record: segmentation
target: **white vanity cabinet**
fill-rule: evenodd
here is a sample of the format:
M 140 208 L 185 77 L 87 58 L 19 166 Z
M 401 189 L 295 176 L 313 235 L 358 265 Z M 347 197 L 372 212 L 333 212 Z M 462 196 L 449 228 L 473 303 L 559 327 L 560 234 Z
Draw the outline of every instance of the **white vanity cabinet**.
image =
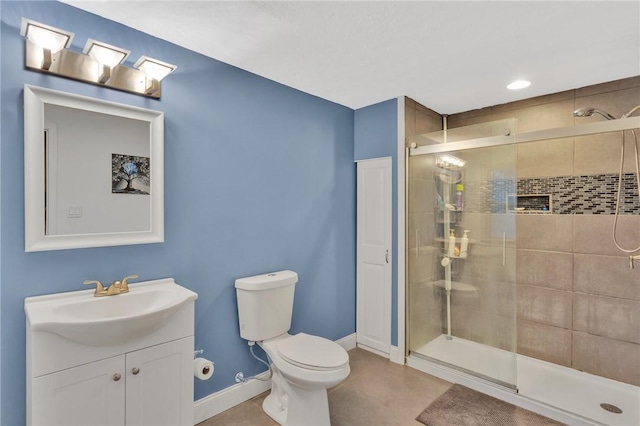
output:
M 107 321 L 103 327 L 122 327 L 123 343 L 100 346 L 85 344 L 70 339 L 66 331 L 67 338 L 57 334 L 58 328 L 41 330 L 37 310 L 45 307 L 37 303 L 52 303 L 47 296 L 30 297 L 24 302 L 27 313 L 27 425 L 95 426 L 136 425 L 193 426 L 193 389 L 194 303 L 197 294 L 180 287 L 191 294 L 175 310 L 164 316 L 159 316 L 155 327 L 143 335 L 132 338 L 127 334 L 127 323 L 120 324 Z M 160 280 L 152 283 L 178 286 L 171 280 Z M 54 295 L 54 303 L 59 303 L 60 295 Z M 138 289 L 131 283 L 131 295 Z M 109 342 L 117 340 L 111 331 Z M 103 303 L 120 302 L 114 299 Z
M 126 380 L 125 419 L 125 425 L 193 425 L 193 336 L 127 354 L 125 361 Z
M 118 356 L 53 373 L 33 379 L 31 401 L 31 424 L 38 425 L 50 424 L 55 425 L 94 425 L 117 426 L 125 424 L 125 393 L 124 380 L 114 381 L 113 377 L 116 373 L 124 377 L 124 356 Z
M 132 425 L 192 425 L 192 407 L 193 337 L 178 340 L 98 361 L 35 378 L 33 382 L 33 412 L 32 425 L 101 425 L 109 426 Z

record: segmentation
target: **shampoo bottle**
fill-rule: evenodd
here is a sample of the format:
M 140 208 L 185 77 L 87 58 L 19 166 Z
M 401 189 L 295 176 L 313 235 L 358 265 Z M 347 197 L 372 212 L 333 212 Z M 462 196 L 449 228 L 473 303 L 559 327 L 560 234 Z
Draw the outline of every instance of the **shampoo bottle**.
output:
M 468 230 L 464 230 L 464 233 L 462 239 L 461 237 L 460 256 L 461 258 L 465 258 L 467 257 L 468 243 L 469 242 L 468 235 L 471 232 Z
M 455 198 L 455 202 L 456 210 L 462 210 L 464 205 L 463 198 L 464 185 L 462 184 L 456 184 L 455 189 L 456 189 Z
M 454 257 L 455 245 L 456 239 L 455 235 L 455 231 L 454 229 L 450 229 L 450 234 L 448 240 L 448 248 L 447 246 L 448 252 L 448 256 L 450 257 Z

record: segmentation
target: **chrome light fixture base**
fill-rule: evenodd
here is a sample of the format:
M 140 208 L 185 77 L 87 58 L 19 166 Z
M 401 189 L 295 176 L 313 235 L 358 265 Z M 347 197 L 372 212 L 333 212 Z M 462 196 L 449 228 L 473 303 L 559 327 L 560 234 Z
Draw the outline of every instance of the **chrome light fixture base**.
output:
M 161 94 L 160 87 L 154 93 L 147 93 L 146 86 L 147 76 L 139 70 L 120 65 L 112 68 L 110 76 L 104 83 L 100 83 L 100 78 L 103 74 L 103 66 L 86 54 L 78 53 L 65 49 L 51 55 L 51 64 L 48 69 L 43 69 L 43 49 L 26 38 L 26 44 L 25 67 L 31 70 L 47 74 L 51 74 L 84 82 L 153 98 L 159 99 Z
M 114 89 L 158 99 L 161 95 L 161 85 L 160 80 L 175 70 L 176 66 L 168 63 L 144 56 L 139 59 L 134 68 L 127 67 L 121 64 L 128 56 L 131 51 L 94 40 L 89 39 L 82 53 L 66 49 L 70 46 L 74 35 L 70 32 L 24 18 L 22 18 L 21 33 L 25 38 L 25 68 L 35 71 L 59 76 Z

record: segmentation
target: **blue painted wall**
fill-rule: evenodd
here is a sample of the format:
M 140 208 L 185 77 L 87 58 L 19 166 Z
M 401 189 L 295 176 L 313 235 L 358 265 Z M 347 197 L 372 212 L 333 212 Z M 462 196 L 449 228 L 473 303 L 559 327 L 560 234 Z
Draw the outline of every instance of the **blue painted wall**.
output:
M 360 160 L 394 156 L 394 161 L 397 155 L 397 99 L 391 99 L 386 101 L 362 108 L 356 110 L 354 120 L 354 156 L 356 161 Z
M 397 345 L 398 330 L 397 319 L 398 315 L 397 308 L 398 283 L 397 276 L 398 267 L 397 260 L 398 247 L 397 240 L 397 178 L 397 143 L 398 137 L 397 98 L 386 101 L 356 110 L 354 120 L 354 147 L 355 161 L 383 157 L 392 157 L 392 306 L 391 345 Z
M 144 280 L 169 277 L 200 294 L 196 304 L 196 347 L 204 349 L 204 355 L 217 363 L 212 381 L 195 381 L 196 400 L 233 384 L 236 371 L 251 375 L 264 370 L 250 355 L 246 343 L 239 337 L 234 282 L 235 278 L 284 269 L 298 271 L 300 279 L 296 292 L 292 331 L 313 333 L 334 340 L 355 332 L 355 215 L 354 111 L 284 86 L 58 2 L 1 2 L 1 97 L 0 278 L 2 425 L 19 425 L 25 422 L 25 323 L 23 301 L 26 296 L 83 289 L 82 280 L 90 278 L 108 282 L 136 272 Z M 24 252 L 23 120 L 22 95 L 24 83 L 165 111 L 165 244 L 156 244 L 29 253 Z M 143 54 L 179 65 L 178 70 L 164 81 L 160 101 L 24 70 L 24 40 L 19 33 L 22 16 L 75 32 L 73 50 L 80 51 L 89 37 L 132 50 L 131 62 Z

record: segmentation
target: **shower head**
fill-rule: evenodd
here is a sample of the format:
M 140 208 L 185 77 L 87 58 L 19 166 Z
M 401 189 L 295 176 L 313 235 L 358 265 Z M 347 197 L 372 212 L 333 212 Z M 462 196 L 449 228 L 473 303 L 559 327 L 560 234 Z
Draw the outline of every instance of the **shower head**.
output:
M 594 113 L 600 115 L 605 118 L 609 120 L 615 120 L 616 118 L 610 114 L 601 110 L 591 107 L 583 107 L 585 108 L 580 108 L 574 111 L 573 114 L 576 117 L 588 117 L 593 116 Z

